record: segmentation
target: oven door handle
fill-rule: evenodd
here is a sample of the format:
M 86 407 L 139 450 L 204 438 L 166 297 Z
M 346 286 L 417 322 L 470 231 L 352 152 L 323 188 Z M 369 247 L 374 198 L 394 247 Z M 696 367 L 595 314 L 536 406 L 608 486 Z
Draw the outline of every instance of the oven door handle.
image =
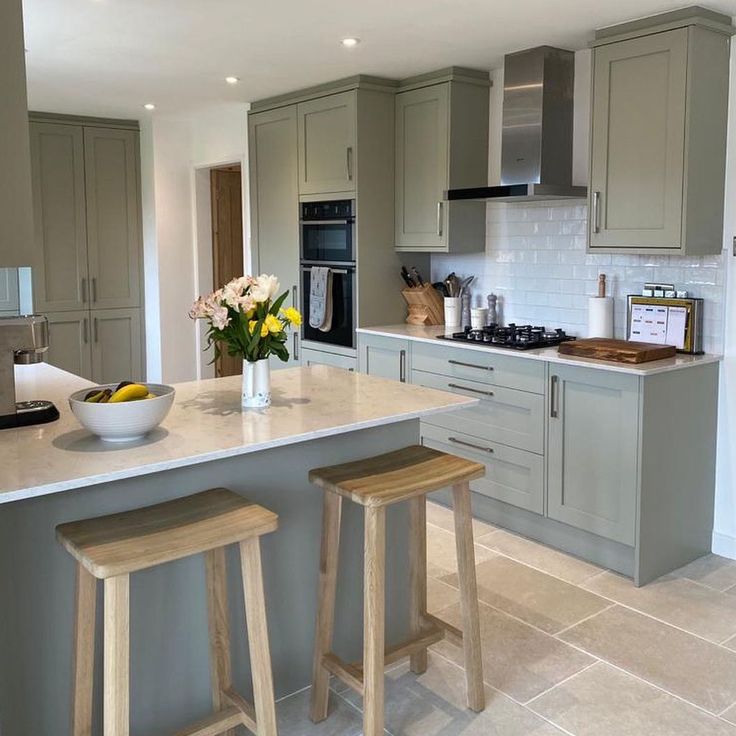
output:
M 340 268 L 333 268 L 326 266 L 331 272 L 335 274 L 346 275 L 352 273 L 354 273 L 354 269 Z M 302 271 L 310 271 L 313 266 L 302 266 Z
M 300 225 L 304 226 L 307 225 L 319 226 L 324 225 L 347 225 L 354 224 L 356 218 L 352 217 L 339 219 L 321 220 L 300 220 Z

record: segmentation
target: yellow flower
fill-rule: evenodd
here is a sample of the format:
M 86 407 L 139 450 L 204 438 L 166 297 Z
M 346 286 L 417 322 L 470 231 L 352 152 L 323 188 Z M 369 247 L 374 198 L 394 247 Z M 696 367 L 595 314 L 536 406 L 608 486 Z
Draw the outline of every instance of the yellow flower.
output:
M 245 315 L 246 319 L 251 320 L 255 313 L 255 308 L 251 308 L 245 312 Z M 253 328 L 251 328 L 251 333 L 253 330 Z
M 269 332 L 275 334 L 283 331 L 283 326 L 280 320 L 275 316 L 271 314 L 268 314 L 265 319 L 264 323 L 264 327 L 267 333 Z
M 269 334 L 269 329 L 265 321 L 261 326 L 260 337 L 265 337 Z M 254 332 L 258 322 L 257 320 L 252 320 L 248 323 L 250 335 Z
M 296 326 L 300 326 L 302 323 L 302 315 L 296 308 L 292 307 L 282 308 L 281 312 L 291 325 Z

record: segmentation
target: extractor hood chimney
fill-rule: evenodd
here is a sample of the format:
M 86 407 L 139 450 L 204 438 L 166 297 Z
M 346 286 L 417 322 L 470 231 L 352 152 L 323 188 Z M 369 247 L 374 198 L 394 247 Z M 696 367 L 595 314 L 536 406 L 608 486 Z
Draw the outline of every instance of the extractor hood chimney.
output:
M 504 93 L 502 138 L 501 185 L 485 187 L 447 190 L 445 198 L 450 201 L 459 200 L 526 201 L 583 198 L 587 195 L 586 187 L 572 186 L 573 89 L 574 85 L 574 52 L 547 46 L 542 46 L 507 55 L 504 61 Z

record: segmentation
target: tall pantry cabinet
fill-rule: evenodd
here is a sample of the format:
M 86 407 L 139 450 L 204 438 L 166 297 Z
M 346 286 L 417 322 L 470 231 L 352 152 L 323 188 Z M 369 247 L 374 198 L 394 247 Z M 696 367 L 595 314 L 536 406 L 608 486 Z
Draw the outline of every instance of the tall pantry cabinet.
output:
M 100 383 L 144 379 L 144 340 L 143 331 L 141 203 L 140 192 L 139 138 L 137 122 L 93 120 L 32 115 L 30 125 L 35 228 L 38 261 L 33 269 L 35 308 L 49 316 L 49 363 Z

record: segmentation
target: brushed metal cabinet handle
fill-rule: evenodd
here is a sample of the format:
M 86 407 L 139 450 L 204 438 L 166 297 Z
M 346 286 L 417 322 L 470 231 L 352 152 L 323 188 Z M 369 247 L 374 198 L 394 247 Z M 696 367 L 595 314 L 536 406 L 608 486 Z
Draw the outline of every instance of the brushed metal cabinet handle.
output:
M 400 375 L 399 379 L 401 383 L 406 383 L 406 350 L 402 349 L 400 352 Z
M 593 232 L 596 234 L 600 233 L 600 192 L 595 190 L 592 194 L 592 209 L 591 218 L 593 225 Z
M 346 158 L 347 172 L 348 180 L 351 181 L 353 180 L 353 150 L 352 146 L 348 146 L 346 150 Z
M 81 291 L 82 303 L 86 304 L 88 300 L 88 296 L 87 281 L 86 277 L 82 277 L 81 282 Z
M 448 383 L 448 387 L 479 394 L 491 397 L 495 396 L 493 391 L 483 390 L 473 388 L 460 385 L 453 383 Z
M 478 450 L 491 454 L 495 451 L 491 448 L 479 445 L 462 440 L 455 437 L 449 437 L 448 440 L 453 443 L 463 446 L 469 447 Z
M 293 356 L 294 360 L 298 360 L 299 358 L 298 347 L 298 336 L 296 332 L 294 332 L 293 335 Z
M 97 302 L 97 278 L 93 276 L 92 281 L 92 302 L 95 303 Z
M 98 318 L 96 317 L 95 317 L 93 322 L 94 342 L 97 343 L 99 342 L 98 322 Z
M 443 233 L 443 201 L 437 201 L 437 222 L 436 231 L 438 237 L 442 237 Z
M 298 309 L 298 297 L 297 286 L 293 284 L 292 289 L 292 305 L 293 307 Z
M 83 340 L 84 344 L 89 344 L 89 323 L 88 318 L 83 318 Z
M 494 370 L 493 366 L 486 366 L 475 364 L 449 359 L 447 363 L 454 365 L 482 370 L 492 371 Z
M 550 418 L 559 418 L 559 377 L 556 375 L 552 375 L 550 379 Z

